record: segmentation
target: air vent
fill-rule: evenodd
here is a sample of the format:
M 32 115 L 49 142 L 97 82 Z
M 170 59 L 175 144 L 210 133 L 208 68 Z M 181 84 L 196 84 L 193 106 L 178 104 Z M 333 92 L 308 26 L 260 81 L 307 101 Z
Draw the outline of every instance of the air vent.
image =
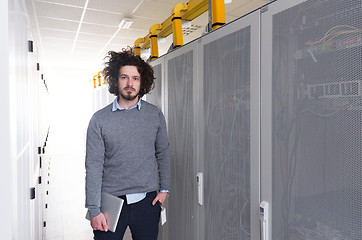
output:
M 202 27 L 200 25 L 192 24 L 190 23 L 192 22 L 183 22 L 182 28 L 183 34 L 183 35 L 187 35 L 186 36 L 195 31 L 199 29 L 200 28 Z

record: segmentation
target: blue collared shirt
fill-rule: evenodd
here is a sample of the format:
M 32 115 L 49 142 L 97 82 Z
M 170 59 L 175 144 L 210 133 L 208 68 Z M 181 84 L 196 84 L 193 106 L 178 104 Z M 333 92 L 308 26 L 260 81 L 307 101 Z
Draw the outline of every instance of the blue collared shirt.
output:
M 127 204 L 137 203 L 145 198 L 147 193 L 136 193 L 132 194 L 127 194 L 126 196 L 127 200 Z M 117 97 L 113 102 L 112 110 L 113 112 L 118 110 L 122 111 L 127 109 L 120 106 L 119 107 L 118 100 L 119 97 Z M 136 108 L 139 110 L 141 109 L 141 98 L 139 98 L 139 100 L 136 105 L 132 106 L 129 110 Z M 161 190 L 160 193 L 169 192 L 168 190 Z
M 113 112 L 118 110 L 122 111 L 123 110 L 127 110 L 127 109 L 120 106 L 119 107 L 118 100 L 119 97 L 118 97 L 114 99 L 112 109 Z M 136 108 L 139 110 L 141 109 L 141 98 L 139 98 L 139 100 L 136 105 L 132 106 L 129 110 Z

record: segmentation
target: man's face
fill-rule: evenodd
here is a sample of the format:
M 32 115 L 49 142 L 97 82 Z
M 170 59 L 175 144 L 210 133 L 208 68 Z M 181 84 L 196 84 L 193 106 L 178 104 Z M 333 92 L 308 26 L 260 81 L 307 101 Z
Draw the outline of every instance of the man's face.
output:
M 129 66 L 128 65 L 121 67 L 121 68 L 119 72 L 118 83 L 118 89 L 121 97 L 127 100 L 131 101 L 135 99 L 138 95 L 139 91 L 140 91 L 141 79 L 140 75 L 136 66 Z

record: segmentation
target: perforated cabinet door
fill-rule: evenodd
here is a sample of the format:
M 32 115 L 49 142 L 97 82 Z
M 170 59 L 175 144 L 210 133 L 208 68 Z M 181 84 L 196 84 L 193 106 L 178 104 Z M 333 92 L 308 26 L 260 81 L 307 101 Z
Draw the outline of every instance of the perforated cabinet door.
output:
M 165 57 L 163 56 L 157 59 L 150 62 L 150 64 L 154 71 L 155 82 L 155 86 L 153 90 L 148 94 L 144 97 L 146 101 L 151 103 L 155 105 L 160 109 L 161 109 L 165 117 L 166 125 L 168 121 L 167 114 L 167 109 L 165 106 L 165 100 L 167 93 L 166 85 L 167 85 L 165 77 Z M 170 221 L 167 220 L 164 225 L 159 224 L 159 229 L 158 240 L 165 240 L 169 239 L 169 229 Z M 170 211 L 169 206 L 169 200 L 166 200 L 163 206 L 167 209 L 167 214 Z
M 171 188 L 171 194 L 169 195 L 167 215 L 168 219 L 168 223 L 169 239 L 181 240 L 188 239 L 196 239 L 197 222 L 196 201 L 195 197 L 196 195 L 196 173 L 197 159 L 194 154 L 197 148 L 194 136 L 195 131 L 194 116 L 194 74 L 196 70 L 195 64 L 196 64 L 195 58 L 197 47 L 195 43 L 193 43 L 167 55 L 166 60 L 167 92 L 168 106 L 167 104 L 168 133 L 170 146 L 172 183 Z
M 262 119 L 266 123 L 262 129 L 262 163 L 265 167 L 262 171 L 262 198 L 270 201 L 272 208 L 272 239 L 278 240 L 297 239 L 361 239 L 361 136 L 362 132 L 361 123 L 362 112 L 361 85 L 362 4 L 361 0 L 331 1 L 320 0 L 298 1 L 280 0 L 270 5 L 268 11 L 262 13 Z
M 259 12 L 254 12 L 204 37 L 201 43 L 203 95 L 202 109 L 201 113 L 204 119 L 203 126 L 203 162 L 202 166 L 204 174 L 204 239 L 213 240 L 259 239 L 260 230 L 258 216 L 259 190 L 259 46 Z

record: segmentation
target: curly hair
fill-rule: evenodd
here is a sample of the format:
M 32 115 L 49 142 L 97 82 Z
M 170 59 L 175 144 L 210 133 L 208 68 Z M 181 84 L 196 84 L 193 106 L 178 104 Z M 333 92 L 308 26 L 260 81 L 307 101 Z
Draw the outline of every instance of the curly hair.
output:
M 109 51 L 104 59 L 109 59 L 105 63 L 105 67 L 103 70 L 103 75 L 106 80 L 109 84 L 109 92 L 117 96 L 119 95 L 118 84 L 119 73 L 120 69 L 124 66 L 135 66 L 140 74 L 141 78 L 141 84 L 139 94 L 138 92 L 139 97 L 143 97 L 143 96 L 151 91 L 154 87 L 154 72 L 151 66 L 143 60 L 140 56 L 136 56 L 132 54 L 130 50 L 122 49 L 122 52 Z

